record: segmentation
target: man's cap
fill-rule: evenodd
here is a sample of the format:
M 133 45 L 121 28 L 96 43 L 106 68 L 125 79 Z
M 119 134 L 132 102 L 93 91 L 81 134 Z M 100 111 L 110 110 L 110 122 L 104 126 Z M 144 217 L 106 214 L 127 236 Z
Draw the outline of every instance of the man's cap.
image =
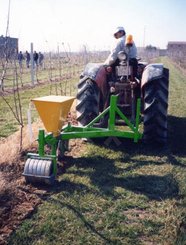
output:
M 117 27 L 114 31 L 113 35 L 114 33 L 114 35 L 120 31 L 124 31 L 125 33 L 125 29 L 122 27 Z

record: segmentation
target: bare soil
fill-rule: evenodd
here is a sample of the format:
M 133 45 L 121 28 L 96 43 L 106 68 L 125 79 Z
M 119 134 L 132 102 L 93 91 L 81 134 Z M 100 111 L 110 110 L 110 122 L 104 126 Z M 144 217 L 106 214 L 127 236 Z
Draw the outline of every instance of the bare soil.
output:
M 41 201 L 38 195 L 37 188 L 35 188 L 30 185 L 26 185 L 23 177 L 22 176 L 24 162 L 18 159 L 17 162 L 14 162 L 14 166 L 6 163 L 0 165 L 0 244 L 6 244 L 7 239 L 11 233 L 21 222 L 25 218 L 32 213 L 34 209 Z M 40 195 L 44 193 L 40 190 Z
M 34 136 L 34 140 L 31 144 L 29 141 L 29 137 L 26 126 L 24 132 L 23 149 L 21 153 L 19 151 L 19 132 L 17 132 L 6 139 L 0 141 L 0 245 L 7 244 L 7 240 L 10 235 L 25 218 L 30 216 L 39 204 L 41 203 L 45 196 L 49 194 L 50 187 L 38 186 L 34 186 L 26 184 L 24 177 L 22 175 L 24 167 L 27 152 L 37 152 L 37 143 L 36 141 L 38 128 L 43 124 L 41 122 L 37 122 L 32 125 Z M 79 155 L 83 152 L 83 141 L 76 139 L 70 142 L 71 147 L 71 151 L 67 153 L 67 155 L 75 157 Z M 75 112 L 71 112 L 68 121 L 71 121 L 72 124 L 76 124 Z

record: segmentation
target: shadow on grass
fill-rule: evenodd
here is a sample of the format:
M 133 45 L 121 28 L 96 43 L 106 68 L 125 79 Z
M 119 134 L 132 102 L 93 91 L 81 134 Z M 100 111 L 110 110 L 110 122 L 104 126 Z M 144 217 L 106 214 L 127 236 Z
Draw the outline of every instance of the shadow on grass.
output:
M 88 158 L 84 157 L 73 159 L 72 157 L 70 160 L 72 165 L 74 165 L 78 168 L 74 170 L 68 169 L 67 173 L 82 177 L 88 177 L 93 185 L 97 188 L 91 189 L 85 185 L 62 181 L 58 183 L 58 187 L 54 191 L 68 190 L 71 192 L 78 190 L 89 192 L 95 192 L 95 194 L 112 196 L 112 197 L 117 199 L 118 195 L 115 191 L 115 187 L 120 187 L 133 192 L 137 194 L 141 194 L 146 196 L 150 199 L 157 200 L 170 199 L 178 196 L 179 190 L 177 183 L 171 174 L 162 176 L 154 175 L 142 175 L 128 176 L 129 172 L 125 177 L 118 177 L 122 175 L 123 171 L 130 171 L 129 167 L 124 168 L 120 169 L 114 165 L 114 160 L 108 159 L 101 157 L 96 157 Z M 148 164 L 149 166 L 149 161 L 141 161 L 136 164 L 141 167 Z M 86 172 L 85 169 L 92 169 L 92 171 Z M 150 165 L 151 164 L 156 164 L 156 162 L 151 161 Z M 123 161 L 123 159 L 119 159 L 119 161 Z M 131 169 L 133 168 L 131 165 Z M 96 190 L 100 190 L 97 192 Z
M 97 187 L 101 193 L 114 196 L 115 195 L 114 191 L 115 187 L 121 187 L 134 192 L 135 193 L 146 195 L 150 199 L 160 200 L 170 198 L 178 197 L 179 189 L 178 184 L 171 174 L 162 176 L 156 175 L 141 175 L 118 177 L 116 176 L 122 176 L 123 172 L 130 174 L 130 171 L 140 168 L 147 165 L 162 165 L 166 163 L 170 163 L 174 166 L 178 166 L 185 171 L 186 166 L 177 159 L 186 155 L 186 118 L 180 118 L 169 115 L 168 120 L 169 126 L 168 131 L 169 137 L 167 145 L 163 147 L 160 145 L 147 145 L 140 142 L 137 144 L 131 140 L 125 139 L 119 139 L 120 143 L 119 146 L 113 142 L 105 147 L 109 148 L 115 151 L 120 151 L 125 153 L 122 159 L 115 159 L 123 164 L 130 161 L 131 165 L 128 165 L 124 168 L 119 169 L 114 164 L 115 161 L 110 159 L 99 156 L 94 157 L 68 158 L 67 161 L 70 168 L 69 162 L 76 166 L 76 170 L 68 169 L 68 174 L 72 173 L 79 176 L 85 176 L 89 177 L 93 185 Z M 134 159 L 134 157 L 140 155 L 149 156 L 153 158 L 146 160 Z M 86 189 L 86 186 L 77 186 L 71 183 L 71 188 L 66 188 L 71 191 L 80 188 Z M 102 139 L 97 142 L 101 147 L 104 145 L 105 139 Z M 94 170 L 90 172 L 82 171 L 82 167 L 85 170 L 89 168 Z M 62 182 L 59 186 L 63 186 Z M 94 190 L 86 190 L 90 192 Z M 159 156 L 159 159 L 155 158 Z
M 168 128 L 169 140 L 169 144 L 170 150 L 172 154 L 181 157 L 185 157 L 186 155 L 186 118 L 182 118 L 173 116 L 169 116 L 168 119 Z
M 113 244 L 113 241 L 112 241 L 98 231 L 97 230 L 90 222 L 88 222 L 84 215 L 83 216 L 82 211 L 77 209 L 77 207 L 75 207 L 72 205 L 59 200 L 59 199 L 50 198 L 49 201 L 50 202 L 55 204 L 56 206 L 56 204 L 62 208 L 66 207 L 67 208 L 73 212 L 77 217 L 78 218 L 82 221 L 86 228 L 93 232 L 95 234 L 106 242 L 106 244 Z
M 106 139 L 97 139 L 93 142 L 96 142 L 96 145 L 104 146 L 111 149 L 111 150 L 118 151 L 122 151 L 130 155 L 131 156 L 135 156 L 140 154 L 142 155 L 153 156 L 157 156 L 162 157 L 166 156 L 171 164 L 185 168 L 186 166 L 178 161 L 175 157 L 185 157 L 186 155 L 186 118 L 180 118 L 173 116 L 168 116 L 168 141 L 166 145 L 163 145 L 154 143 L 145 144 L 141 141 L 137 142 L 139 143 L 134 143 L 133 140 L 129 139 L 117 138 L 117 140 L 115 140 L 111 141 L 109 145 L 107 145 L 108 140 Z
M 122 142 L 119 146 L 112 144 L 106 147 L 116 151 L 122 151 L 125 153 L 123 158 L 115 159 L 125 166 L 126 161 L 132 163 L 120 169 L 115 166 L 115 160 L 110 159 L 99 156 L 91 157 L 79 157 L 81 158 L 66 157 L 66 160 L 68 169 L 67 173 L 89 178 L 93 186 L 92 188 L 87 187 L 86 185 L 69 181 L 59 181 L 55 187 L 50 188 L 52 192 L 68 191 L 70 194 L 77 190 L 94 193 L 98 195 L 102 194 L 112 196 L 116 196 L 114 189 L 117 187 L 121 187 L 138 194 L 142 194 L 146 196 L 150 199 L 159 200 L 176 197 L 179 198 L 179 188 L 177 183 L 171 174 L 162 176 L 160 175 L 138 175 L 128 176 L 132 170 L 140 168 L 144 166 L 162 165 L 166 163 L 170 163 L 174 166 L 178 166 L 185 171 L 186 166 L 177 159 L 177 157 L 184 156 L 186 155 L 186 118 L 180 118 L 169 116 L 168 120 L 169 122 L 169 137 L 168 144 L 164 147 L 157 145 L 145 145 L 140 142 L 137 144 L 127 139 L 118 139 Z M 134 157 L 139 155 L 152 156 L 150 160 L 145 160 L 135 159 Z M 98 143 L 103 147 L 105 139 L 101 139 Z M 63 174 L 64 170 L 59 167 L 59 174 Z M 70 166 L 76 166 L 76 169 L 71 169 Z M 123 172 L 128 173 L 122 178 Z M 89 168 L 93 170 L 87 172 Z M 163 160 L 160 160 L 164 157 L 167 157 Z M 159 159 L 153 158 L 154 157 L 159 157 Z M 93 187 L 97 187 L 97 189 Z

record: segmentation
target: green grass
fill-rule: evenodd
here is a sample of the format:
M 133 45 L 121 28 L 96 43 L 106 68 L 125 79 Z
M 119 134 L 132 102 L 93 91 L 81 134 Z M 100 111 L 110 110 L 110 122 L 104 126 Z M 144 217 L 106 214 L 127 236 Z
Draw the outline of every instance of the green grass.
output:
M 56 78 L 64 77 L 68 77 L 72 75 L 73 74 L 79 75 L 81 70 L 83 69 L 83 65 L 78 63 L 79 64 L 74 65 L 71 63 L 64 64 L 63 62 L 60 69 L 58 61 L 56 59 L 52 61 L 52 65 L 50 65 L 50 61 L 48 60 L 45 61 L 45 69 L 41 69 L 41 67 L 38 67 L 38 69 L 34 71 L 34 79 L 38 81 L 38 82 L 43 81 L 49 81 L 50 79 L 54 80 Z M 29 84 L 31 84 L 31 70 L 27 68 L 26 68 L 24 64 L 23 67 L 22 72 L 20 69 L 18 64 L 16 65 L 17 69 L 17 74 L 19 82 L 19 87 L 25 86 Z M 13 87 L 13 81 L 15 77 L 15 64 L 13 63 L 9 63 L 9 68 L 8 66 L 4 82 L 4 88 L 5 90 L 10 89 Z M 0 68 L 0 73 L 1 75 L 2 71 Z
M 141 244 L 177 244 L 181 245 L 186 244 L 186 209 L 186 139 L 186 104 L 185 100 L 186 86 L 186 78 L 176 69 L 172 65 L 168 59 L 161 59 L 170 70 L 170 79 L 169 114 L 168 120 L 169 124 L 169 138 L 167 146 L 163 148 L 159 146 L 149 146 L 141 144 L 136 144 L 128 140 L 122 140 L 120 145 L 116 146 L 114 142 L 108 148 L 105 144 L 104 139 L 99 145 L 88 144 L 83 155 L 77 158 L 66 157 L 65 163 L 67 167 L 65 173 L 59 176 L 57 184 L 51 188 L 43 199 L 43 203 L 38 207 L 33 216 L 25 220 L 22 224 L 12 235 L 9 240 L 9 244 L 46 244 L 64 244 L 66 245 L 71 244 L 75 245 L 84 244 L 124 244 L 128 245 Z
M 28 89 L 23 91 L 20 91 L 20 97 L 21 101 L 22 109 L 23 120 L 25 125 L 27 124 L 27 111 L 29 107 L 30 100 L 34 98 L 48 95 L 53 94 L 55 95 L 57 90 L 58 95 L 65 95 L 65 90 L 67 94 L 75 95 L 76 88 L 76 84 L 78 80 L 78 77 L 77 77 L 70 80 L 62 80 L 61 83 L 55 84 L 57 83 L 52 83 L 40 86 L 36 86 L 33 88 Z M 1 96 L 0 98 L 0 138 L 9 136 L 9 135 L 18 130 L 19 125 L 12 113 L 7 104 L 3 99 Z M 13 109 L 14 113 L 16 111 L 13 96 L 6 96 L 5 98 Z M 34 120 L 38 116 L 38 114 L 34 112 L 32 116 Z M 62 88 L 62 92 L 61 94 L 61 90 Z

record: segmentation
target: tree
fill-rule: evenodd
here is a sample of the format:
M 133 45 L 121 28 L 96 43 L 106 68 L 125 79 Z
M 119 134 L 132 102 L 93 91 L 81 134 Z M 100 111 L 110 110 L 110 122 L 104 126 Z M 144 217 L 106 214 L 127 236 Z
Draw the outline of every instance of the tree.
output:
M 151 45 L 147 45 L 145 49 L 148 51 L 157 51 L 157 47 Z

